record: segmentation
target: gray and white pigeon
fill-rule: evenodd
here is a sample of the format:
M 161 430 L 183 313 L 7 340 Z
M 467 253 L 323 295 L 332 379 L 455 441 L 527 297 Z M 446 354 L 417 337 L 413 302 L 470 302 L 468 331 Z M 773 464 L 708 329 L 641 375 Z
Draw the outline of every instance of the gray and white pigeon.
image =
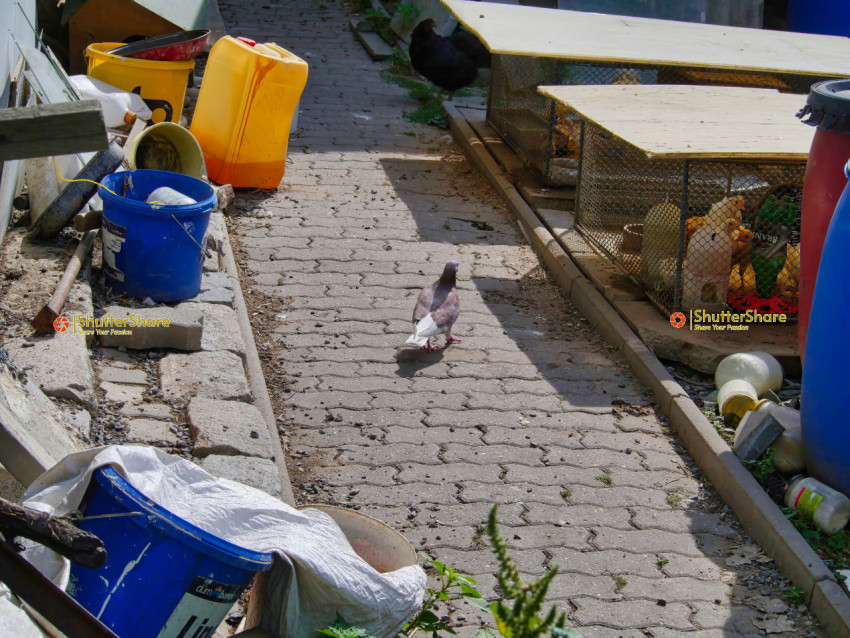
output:
M 429 352 L 437 350 L 437 346 L 431 345 L 430 338 L 442 334 L 446 334 L 446 345 L 462 340 L 451 336 L 452 328 L 460 313 L 460 304 L 456 289 L 457 262 L 452 261 L 447 263 L 439 280 L 421 290 L 413 313 L 414 333 L 407 339 L 406 343 L 411 343 L 422 347 Z

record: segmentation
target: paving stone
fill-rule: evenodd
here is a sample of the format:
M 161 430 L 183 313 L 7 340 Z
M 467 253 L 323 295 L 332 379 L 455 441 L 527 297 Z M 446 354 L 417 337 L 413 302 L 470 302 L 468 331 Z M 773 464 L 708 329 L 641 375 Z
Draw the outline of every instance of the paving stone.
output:
M 268 459 L 243 456 L 237 456 L 209 455 L 201 461 L 201 467 L 214 476 L 231 480 L 254 487 L 280 499 L 280 476 L 276 464 Z
M 571 548 L 555 548 L 551 550 L 553 564 L 561 565 L 565 572 L 572 572 L 590 575 L 600 575 L 615 568 L 616 573 L 625 576 L 632 575 L 644 577 L 661 579 L 665 576 L 658 568 L 658 561 L 656 555 L 643 553 L 637 554 L 616 550 L 601 550 L 593 551 L 589 543 L 582 550 L 578 552 Z M 573 528 L 563 527 L 555 529 L 566 530 Z M 582 529 L 581 531 L 591 536 L 589 532 Z
M 624 595 L 631 598 L 646 598 L 654 601 L 660 598 L 670 602 L 690 602 L 698 600 L 708 601 L 721 600 L 727 600 L 727 595 L 731 593 L 730 585 L 717 581 L 712 582 L 688 578 L 677 578 L 651 579 L 638 576 L 633 576 L 627 579 L 628 583 L 622 590 Z
M 395 465 L 414 458 L 420 464 L 440 464 L 439 453 L 439 446 L 432 444 L 417 445 L 400 443 L 390 446 L 386 445 L 375 447 L 369 447 L 349 445 L 342 448 L 336 460 L 344 464 L 353 463 L 374 466 Z
M 147 385 L 148 381 L 146 371 L 139 369 L 131 369 L 112 366 L 102 366 L 99 372 L 99 377 L 101 381 L 124 384 L 130 384 Z
M 131 418 L 145 418 L 163 420 L 171 420 L 173 416 L 172 410 L 170 406 L 165 404 L 147 403 L 127 403 L 120 410 L 120 415 Z
M 678 532 L 709 533 L 731 538 L 736 536 L 737 532 L 730 526 L 720 521 L 717 515 L 696 511 L 658 511 L 646 509 L 640 509 L 635 515 L 633 522 L 639 529 L 647 529 L 652 528 Z
M 188 399 L 195 395 L 226 400 L 249 401 L 250 392 L 242 361 L 236 354 L 223 351 L 216 352 L 201 352 L 189 354 L 170 354 L 160 360 L 160 374 L 162 390 L 165 396 L 171 399 Z
M 600 549 L 620 550 L 635 553 L 654 553 L 671 552 L 691 556 L 703 556 L 698 540 L 695 536 L 658 530 L 639 530 L 627 531 L 603 527 L 595 530 L 596 534 L 592 544 Z
M 691 613 L 690 608 L 682 603 L 673 603 L 660 607 L 654 602 L 642 600 L 624 600 L 616 602 L 606 602 L 589 598 L 581 598 L 577 597 L 570 600 L 577 608 L 571 616 L 582 625 L 604 625 L 621 629 L 630 629 L 641 628 L 647 625 L 650 620 L 655 624 L 683 631 L 688 631 L 696 628 L 688 620 Z
M 203 326 L 203 316 L 199 310 L 188 307 L 175 307 L 159 306 L 152 308 L 129 308 L 121 306 L 110 306 L 105 309 L 105 316 L 114 320 L 114 329 L 111 325 L 104 333 L 99 335 L 100 341 L 104 346 L 142 350 L 158 348 L 167 348 L 188 351 L 194 351 L 200 349 Z
M 366 484 L 391 486 L 396 484 L 395 476 L 399 473 L 395 467 L 386 467 L 374 468 L 363 465 L 350 464 L 345 466 L 324 468 L 323 475 L 328 485 L 347 487 Z
M 532 524 L 557 524 L 590 527 L 596 525 L 604 525 L 609 531 L 634 529 L 629 524 L 630 516 L 624 508 L 606 509 L 589 505 L 570 505 L 566 503 L 562 505 L 550 505 L 529 501 L 523 503 L 527 509 L 523 519 Z M 593 544 L 601 548 L 594 539 Z
M 204 351 L 215 351 L 224 350 L 232 352 L 240 356 L 244 360 L 246 356 L 246 347 L 242 337 L 236 313 L 233 309 L 224 304 L 212 303 L 193 303 L 185 302 L 178 305 L 177 308 L 192 308 L 200 310 L 203 316 L 203 330 L 200 342 L 200 349 Z
M 128 442 L 142 443 L 150 445 L 169 446 L 177 444 L 179 440 L 176 434 L 171 431 L 171 425 L 167 422 L 159 420 L 147 419 L 133 419 L 128 420 L 125 432 Z
M 48 337 L 34 337 L 10 339 L 3 346 L 15 362 L 19 369 L 28 368 L 27 375 L 47 396 L 72 400 L 94 410 L 96 403 L 94 377 L 85 336 L 79 332 L 72 329 L 62 333 L 57 333 Z M 33 346 L 24 346 L 30 342 Z
M 195 397 L 190 400 L 188 408 L 189 427 L 193 442 L 193 455 L 200 457 L 212 455 L 239 455 L 272 458 L 272 447 L 268 428 L 260 411 L 253 405 L 236 401 L 224 401 L 201 397 Z
M 140 403 L 147 386 L 137 385 L 119 384 L 105 381 L 100 384 L 100 388 L 104 393 L 107 401 L 129 403 Z
M 417 460 L 416 464 L 411 462 L 402 464 L 398 478 L 403 482 L 417 481 L 439 483 L 447 482 L 470 481 L 492 484 L 501 482 L 500 474 L 502 470 L 498 465 L 480 466 L 463 463 L 442 464 L 438 466 L 421 464 Z
M 722 562 L 703 557 L 690 557 L 672 553 L 661 553 L 662 562 L 667 561 L 661 568 L 668 577 L 681 577 L 685 576 L 705 580 L 719 580 L 727 572 L 724 568 L 726 564 Z

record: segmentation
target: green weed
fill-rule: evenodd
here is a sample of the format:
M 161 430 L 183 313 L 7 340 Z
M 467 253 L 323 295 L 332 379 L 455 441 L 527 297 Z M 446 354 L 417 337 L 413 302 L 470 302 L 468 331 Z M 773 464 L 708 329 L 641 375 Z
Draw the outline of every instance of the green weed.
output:
M 773 463 L 773 456 L 774 450 L 771 446 L 764 454 L 761 459 L 753 461 L 743 461 L 742 463 L 756 479 L 762 479 L 771 474 L 775 473 L 776 469 Z
M 792 586 L 785 591 L 784 596 L 786 603 L 790 606 L 795 607 L 805 602 L 805 592 L 803 589 L 793 586 Z
M 561 497 L 566 500 L 570 498 L 571 498 L 572 494 L 571 490 L 567 488 L 563 488 L 560 494 Z
M 613 478 L 608 472 L 604 472 L 603 474 L 595 476 L 594 478 L 599 481 L 606 486 L 611 486 L 613 483 Z
M 609 573 L 608 575 L 611 577 L 614 582 L 615 586 L 614 593 L 619 593 L 625 588 L 628 583 L 626 579 L 622 576 Z
M 667 504 L 673 509 L 682 509 L 683 499 L 681 495 L 674 492 L 669 492 L 666 498 Z

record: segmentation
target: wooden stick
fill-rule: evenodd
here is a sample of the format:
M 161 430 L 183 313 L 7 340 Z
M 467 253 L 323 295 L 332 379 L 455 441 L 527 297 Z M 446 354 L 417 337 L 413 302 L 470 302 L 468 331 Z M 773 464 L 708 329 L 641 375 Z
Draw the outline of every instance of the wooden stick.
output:
M 38 334 L 48 334 L 54 332 L 53 322 L 59 317 L 75 280 L 88 254 L 91 250 L 94 241 L 99 229 L 94 229 L 86 232 L 77 247 L 66 268 L 64 273 L 51 298 L 30 323 Z
M 83 607 L 46 577 L 25 559 L 0 542 L 0 578 L 18 598 L 24 602 L 43 619 L 52 625 L 64 636 L 84 636 L 88 638 L 118 638 L 113 632 L 102 624 Z
M 35 541 L 62 555 L 81 566 L 94 569 L 103 565 L 108 556 L 101 540 L 95 536 L 76 527 L 74 523 L 81 519 L 81 514 L 75 511 L 66 516 L 58 517 L 18 505 L 0 498 L 0 528 L 7 545 L 18 551 L 23 549 L 15 543 L 15 538 L 21 536 Z

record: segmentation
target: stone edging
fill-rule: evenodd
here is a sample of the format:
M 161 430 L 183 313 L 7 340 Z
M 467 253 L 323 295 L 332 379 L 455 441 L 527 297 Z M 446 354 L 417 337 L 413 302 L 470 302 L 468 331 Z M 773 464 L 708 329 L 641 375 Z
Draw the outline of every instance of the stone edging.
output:
M 807 592 L 810 608 L 830 636 L 841 637 L 850 635 L 850 600 L 825 564 L 780 511 L 754 478 L 741 464 L 688 395 L 577 266 L 515 188 L 455 106 L 446 101 L 445 106 L 453 136 L 496 190 L 507 200 L 510 209 L 533 248 L 568 295 L 572 303 L 608 343 L 619 348 L 639 379 L 651 388 L 661 410 L 676 430 L 691 455 L 750 534 L 794 584 Z

